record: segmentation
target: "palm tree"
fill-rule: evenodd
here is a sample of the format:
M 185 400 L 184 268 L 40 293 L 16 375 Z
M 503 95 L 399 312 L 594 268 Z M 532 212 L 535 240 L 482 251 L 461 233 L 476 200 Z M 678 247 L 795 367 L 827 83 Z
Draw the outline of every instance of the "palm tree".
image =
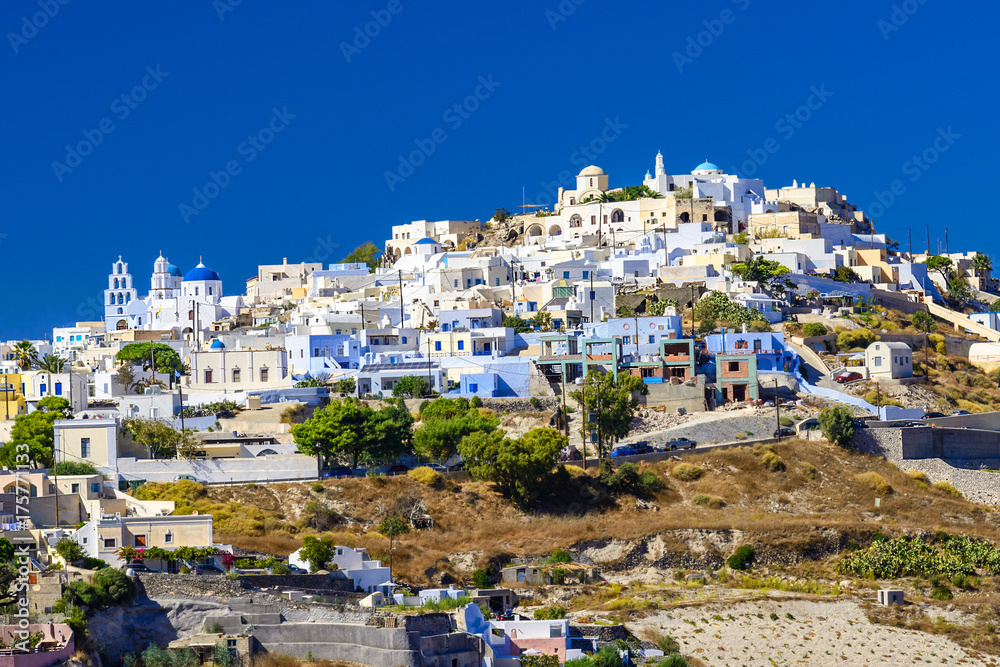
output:
M 16 361 L 21 370 L 29 370 L 37 361 L 37 352 L 33 344 L 29 341 L 25 339 L 13 345 L 12 350 L 14 360 Z
M 64 372 L 66 364 L 66 361 L 60 357 L 50 354 L 46 354 L 38 363 L 38 369 L 51 373 L 58 374 Z
M 979 278 L 979 285 L 976 286 L 981 289 L 983 288 L 983 278 L 990 276 L 992 269 L 992 263 L 990 257 L 982 253 L 977 252 L 972 259 L 971 266 L 974 271 L 977 278 Z

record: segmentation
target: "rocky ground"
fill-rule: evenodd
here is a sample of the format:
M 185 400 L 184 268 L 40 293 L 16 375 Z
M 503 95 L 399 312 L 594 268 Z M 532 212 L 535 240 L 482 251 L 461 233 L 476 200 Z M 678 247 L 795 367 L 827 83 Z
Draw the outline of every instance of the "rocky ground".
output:
M 636 429 L 633 422 L 633 433 L 622 442 L 633 442 L 639 440 L 652 440 L 658 442 L 685 436 L 701 445 L 708 445 L 766 438 L 771 438 L 777 427 L 775 408 L 760 407 L 726 410 L 681 416 L 675 415 L 660 415 L 660 419 L 646 419 L 649 412 L 644 410 L 640 429 Z M 780 416 L 807 418 L 815 415 L 816 411 L 804 406 L 782 406 Z
M 946 637 L 910 630 L 874 624 L 865 616 L 863 604 L 853 600 L 819 601 L 774 597 L 739 603 L 717 603 L 659 611 L 627 624 L 640 638 L 653 639 L 667 633 L 679 641 L 683 653 L 695 656 L 708 665 L 740 667 L 748 665 L 901 665 L 938 664 L 999 665 L 1000 659 L 990 655 L 974 655 Z

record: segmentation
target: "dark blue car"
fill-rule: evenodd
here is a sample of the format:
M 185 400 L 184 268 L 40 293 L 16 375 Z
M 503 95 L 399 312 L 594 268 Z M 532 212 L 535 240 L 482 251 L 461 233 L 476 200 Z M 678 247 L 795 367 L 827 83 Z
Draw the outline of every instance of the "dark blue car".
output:
M 628 446 L 620 446 L 611 451 L 610 457 L 615 457 L 634 456 L 639 453 L 633 448 Z

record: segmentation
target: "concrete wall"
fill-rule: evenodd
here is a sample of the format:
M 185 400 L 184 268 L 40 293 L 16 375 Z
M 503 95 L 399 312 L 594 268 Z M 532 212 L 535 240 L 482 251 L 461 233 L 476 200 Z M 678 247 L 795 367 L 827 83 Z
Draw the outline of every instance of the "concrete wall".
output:
M 653 383 L 647 385 L 648 395 L 640 397 L 640 402 L 648 407 L 663 406 L 671 413 L 676 413 L 680 408 L 689 413 L 706 411 L 705 386 L 704 376 L 698 376 L 695 386 L 688 386 L 683 384 L 675 385 L 668 383 Z
M 420 634 L 416 632 L 408 632 L 402 628 L 381 628 L 359 625 L 307 623 L 283 623 L 279 625 L 266 625 L 255 628 L 254 637 L 265 650 L 301 658 L 310 654 L 316 659 L 341 660 L 376 667 L 422 667 Z
M 283 481 L 318 478 L 317 458 L 303 455 L 280 455 L 250 459 L 174 460 L 161 459 L 151 460 L 128 458 L 119 458 L 116 471 L 126 479 L 140 479 L 156 482 L 169 482 L 179 475 L 190 475 L 201 481 L 213 483 Z
M 883 427 L 877 424 L 872 428 L 856 430 L 854 445 L 861 451 L 885 457 L 891 460 L 907 460 L 937 458 L 958 460 L 967 459 L 1000 459 L 1000 432 L 965 428 L 933 428 L 929 427 L 901 428 Z

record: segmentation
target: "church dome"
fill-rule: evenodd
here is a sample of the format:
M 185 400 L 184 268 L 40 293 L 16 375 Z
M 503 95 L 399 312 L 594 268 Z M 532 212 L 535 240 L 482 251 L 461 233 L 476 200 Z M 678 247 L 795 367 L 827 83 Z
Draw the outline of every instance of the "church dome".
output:
M 606 175 L 605 171 L 601 168 L 594 165 L 592 165 L 585 168 L 580 172 L 578 176 L 582 177 L 591 176 L 601 176 Z
M 706 161 L 699 165 L 695 168 L 694 172 L 705 171 L 718 171 L 721 169 L 716 165 L 706 160 Z
M 208 268 L 202 263 L 200 262 L 197 266 L 188 272 L 184 277 L 184 281 L 220 281 L 220 278 L 216 272 Z
M 415 242 L 414 245 L 423 244 L 437 244 L 437 241 L 434 240 L 428 237 L 425 237 Z
M 172 276 L 178 277 L 182 277 L 183 275 L 180 270 L 176 265 L 170 264 L 168 262 L 167 269 L 167 273 Z
M 224 350 L 225 346 L 219 339 L 215 339 L 210 345 L 210 350 Z

